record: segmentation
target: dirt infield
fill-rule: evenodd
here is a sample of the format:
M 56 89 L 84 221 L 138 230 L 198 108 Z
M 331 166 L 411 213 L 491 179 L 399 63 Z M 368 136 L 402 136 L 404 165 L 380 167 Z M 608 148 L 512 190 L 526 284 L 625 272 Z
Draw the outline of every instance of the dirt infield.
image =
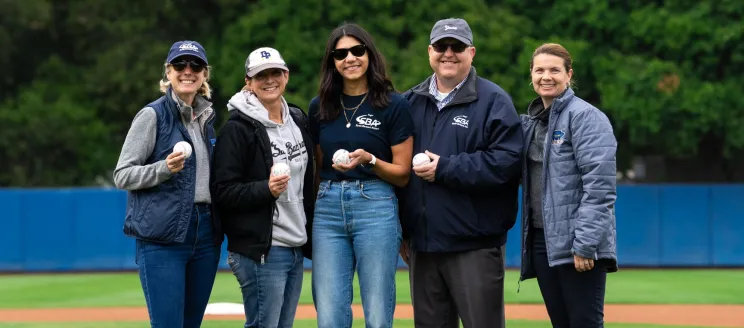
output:
M 691 325 L 717 327 L 744 327 L 744 306 L 740 305 L 618 305 L 612 304 L 605 306 L 605 321 L 619 323 L 638 323 L 668 325 Z M 0 322 L 73 322 L 96 321 L 148 321 L 148 314 L 146 308 L 137 307 L 133 308 L 84 308 L 23 310 L 25 309 L 6 309 L 0 310 Z M 506 306 L 507 319 L 540 320 L 549 320 L 543 305 L 519 305 L 511 304 Z M 314 319 L 316 315 L 314 307 L 310 305 L 300 305 L 296 315 L 296 319 Z M 398 305 L 394 316 L 399 319 L 413 319 L 412 307 L 408 305 Z M 243 316 L 225 315 L 207 315 L 205 320 L 242 320 Z M 355 317 L 363 318 L 362 307 L 354 304 L 353 309 Z

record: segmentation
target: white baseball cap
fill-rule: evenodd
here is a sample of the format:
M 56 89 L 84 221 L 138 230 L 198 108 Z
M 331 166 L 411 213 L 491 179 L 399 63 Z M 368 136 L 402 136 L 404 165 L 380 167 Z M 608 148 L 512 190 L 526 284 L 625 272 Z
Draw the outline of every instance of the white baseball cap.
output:
M 277 68 L 289 71 L 285 61 L 277 50 L 269 47 L 263 47 L 257 49 L 250 53 L 245 63 L 246 75 L 249 77 L 253 77 L 261 71 L 271 68 Z

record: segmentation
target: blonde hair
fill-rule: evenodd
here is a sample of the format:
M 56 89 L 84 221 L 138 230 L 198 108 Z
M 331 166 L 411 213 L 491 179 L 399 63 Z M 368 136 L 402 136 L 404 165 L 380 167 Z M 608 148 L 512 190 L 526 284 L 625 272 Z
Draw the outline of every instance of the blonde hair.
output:
M 205 68 L 205 79 L 201 86 L 197 92 L 199 94 L 206 98 L 211 98 L 212 90 L 208 82 L 210 78 L 211 65 Z M 159 83 L 159 87 L 161 92 L 166 93 L 171 84 L 171 82 L 167 80 L 161 79 Z M 164 66 L 164 78 L 170 71 L 171 65 L 167 63 Z

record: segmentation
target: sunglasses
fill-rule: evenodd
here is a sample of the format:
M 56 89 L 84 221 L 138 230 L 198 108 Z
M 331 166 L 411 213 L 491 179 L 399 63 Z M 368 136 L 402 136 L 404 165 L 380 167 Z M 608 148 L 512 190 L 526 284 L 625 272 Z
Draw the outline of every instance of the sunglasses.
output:
M 180 60 L 182 61 L 174 62 L 170 63 L 170 64 L 176 71 L 180 72 L 184 70 L 187 66 L 191 67 L 191 70 L 196 73 L 203 71 L 206 66 L 204 63 L 196 60 Z
M 451 50 L 455 53 L 462 53 L 465 49 L 469 48 L 467 47 L 469 46 L 461 42 L 457 42 L 453 43 L 438 43 L 432 44 L 433 49 L 438 53 L 442 53 L 446 52 L 448 48 L 453 49 Z
M 340 61 L 345 59 L 348 55 L 349 51 L 354 57 L 360 57 L 365 54 L 367 49 L 365 45 L 361 44 L 348 48 L 342 48 L 331 50 L 331 54 L 333 58 Z

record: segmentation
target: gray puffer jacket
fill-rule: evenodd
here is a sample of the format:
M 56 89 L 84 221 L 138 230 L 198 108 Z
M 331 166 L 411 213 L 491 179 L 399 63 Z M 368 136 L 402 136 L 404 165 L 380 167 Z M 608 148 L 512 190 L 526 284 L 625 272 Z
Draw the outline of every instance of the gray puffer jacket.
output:
M 617 271 L 615 207 L 616 193 L 616 156 L 617 142 L 607 116 L 595 107 L 580 98 L 569 88 L 552 103 L 544 149 L 543 176 L 543 220 L 548 260 L 551 267 L 572 263 L 574 254 L 587 258 L 598 259 L 609 259 L 612 264 L 608 268 L 609 273 Z M 536 277 L 531 258 L 531 251 L 528 239 L 530 230 L 529 211 L 529 182 L 526 154 L 533 137 L 536 120 L 527 115 L 521 115 L 525 137 L 523 159 L 522 244 L 522 261 L 520 281 Z

